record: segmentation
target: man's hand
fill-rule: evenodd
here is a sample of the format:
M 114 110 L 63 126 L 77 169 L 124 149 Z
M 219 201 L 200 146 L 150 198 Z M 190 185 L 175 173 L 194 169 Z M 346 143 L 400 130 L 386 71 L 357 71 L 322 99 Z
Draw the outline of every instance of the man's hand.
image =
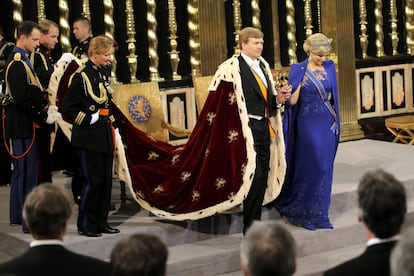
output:
M 292 88 L 292 86 L 290 85 L 285 85 L 278 90 L 277 98 L 277 102 L 281 104 L 283 103 L 283 104 L 291 98 Z

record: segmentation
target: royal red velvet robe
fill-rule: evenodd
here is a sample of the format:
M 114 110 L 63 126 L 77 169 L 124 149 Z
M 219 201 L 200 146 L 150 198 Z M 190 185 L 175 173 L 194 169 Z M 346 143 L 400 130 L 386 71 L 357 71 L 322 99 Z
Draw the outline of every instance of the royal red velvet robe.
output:
M 241 205 L 249 190 L 255 169 L 255 151 L 253 145 L 253 138 L 248 123 L 247 111 L 242 90 L 237 57 L 233 57 L 223 63 L 216 72 L 209 88 L 210 92 L 187 143 L 180 145 L 172 145 L 152 138 L 142 131 L 134 127 L 124 114 L 114 104 L 111 109 L 115 117 L 123 142 L 117 140 L 117 148 L 116 161 L 119 165 L 119 177 L 128 184 L 138 203 L 144 208 L 156 215 L 170 220 L 194 220 L 220 213 Z M 279 193 L 283 182 L 286 168 L 284 143 L 281 126 L 281 117 L 279 111 L 271 120 L 277 136 L 272 139 L 270 166 L 267 191 L 263 204 L 273 201 Z M 269 74 L 271 74 L 268 64 L 263 60 Z

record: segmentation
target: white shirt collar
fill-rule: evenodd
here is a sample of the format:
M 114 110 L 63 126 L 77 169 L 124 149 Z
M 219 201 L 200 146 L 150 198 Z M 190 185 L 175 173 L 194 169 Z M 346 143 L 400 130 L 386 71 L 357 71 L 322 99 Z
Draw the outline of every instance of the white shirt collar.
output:
M 397 236 L 394 236 L 390 238 L 384 239 L 380 239 L 376 237 L 372 238 L 367 241 L 367 246 L 369 246 L 377 244 L 384 243 L 392 241 L 394 241 L 398 240 L 400 236 L 399 235 L 395 235 Z
M 63 242 L 62 240 L 54 239 L 50 239 L 46 240 L 35 240 L 31 241 L 30 246 L 31 247 L 33 247 L 45 245 L 62 245 L 63 247 Z
M 241 55 L 245 60 L 247 64 L 251 67 L 256 65 L 258 66 L 260 64 L 260 60 L 258 59 L 254 60 L 248 56 L 243 53 L 241 53 Z

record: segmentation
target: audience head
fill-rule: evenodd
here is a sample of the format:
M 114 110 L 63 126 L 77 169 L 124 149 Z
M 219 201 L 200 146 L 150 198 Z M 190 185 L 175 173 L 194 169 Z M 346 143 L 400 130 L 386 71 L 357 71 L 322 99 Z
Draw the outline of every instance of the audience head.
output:
M 394 248 L 391 254 L 390 261 L 391 276 L 410 276 L 414 275 L 414 227 L 410 227 L 403 233 L 400 239 L 397 244 Z
M 111 256 L 111 260 L 112 276 L 131 276 L 135 275 L 146 276 L 162 276 L 166 275 L 166 269 L 168 254 L 167 246 L 161 239 L 156 236 L 149 234 L 139 233 L 118 242 L 112 251 Z
M 64 186 L 55 184 L 43 184 L 34 188 L 26 197 L 23 209 L 23 217 L 33 237 L 38 240 L 47 239 L 63 239 L 68 221 L 72 213 L 72 197 L 68 191 Z
M 405 216 L 407 206 L 405 189 L 401 182 L 396 179 L 393 175 L 380 169 L 379 170 L 367 172 L 360 180 L 358 188 L 358 203 L 360 211 L 359 218 L 376 237 L 382 239 L 389 238 L 399 233 L 401 227 Z
M 75 37 L 79 42 L 83 42 L 84 41 L 91 36 L 91 23 L 89 19 L 85 17 L 82 17 L 84 16 L 76 18 L 73 22 L 73 33 Z
M 31 52 L 35 50 L 39 45 L 40 33 L 40 29 L 38 24 L 32 21 L 28 20 L 24 21 L 18 26 L 17 31 L 17 37 L 16 46 L 26 51 L 27 52 Z
M 330 53 L 331 49 L 331 44 L 332 40 L 321 33 L 315 33 L 309 36 L 308 36 L 303 45 L 303 48 L 305 52 L 309 55 L 310 55 L 310 53 L 317 55 L 327 55 Z
M 282 223 L 275 221 L 255 221 L 249 228 L 241 243 L 240 251 L 241 265 L 245 275 L 252 276 L 264 276 L 271 275 L 284 276 L 293 275 L 296 269 L 296 245 L 293 237 L 289 230 Z
M 54 49 L 56 44 L 58 43 L 59 30 L 59 26 L 54 22 L 50 20 L 46 19 L 40 21 L 39 25 L 41 34 L 40 39 L 40 43 L 44 46 L 49 49 Z

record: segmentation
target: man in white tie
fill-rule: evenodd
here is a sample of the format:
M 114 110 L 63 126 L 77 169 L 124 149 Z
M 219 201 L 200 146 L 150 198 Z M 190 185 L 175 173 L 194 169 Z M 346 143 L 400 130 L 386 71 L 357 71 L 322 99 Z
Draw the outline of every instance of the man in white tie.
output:
M 261 216 L 261 209 L 263 202 L 268 181 L 269 168 L 270 164 L 270 147 L 272 139 L 276 137 L 276 131 L 282 131 L 274 128 L 270 122 L 270 117 L 276 115 L 280 107 L 290 98 L 291 90 L 291 86 L 284 86 L 276 93 L 270 69 L 266 61 L 261 57 L 264 41 L 262 32 L 256 28 L 246 27 L 240 31 L 239 36 L 240 41 L 241 53 L 238 57 L 243 94 L 244 94 L 249 120 L 249 125 L 252 132 L 256 154 L 256 164 L 255 171 L 250 190 L 243 203 L 243 214 L 244 220 L 243 233 L 245 233 L 254 220 L 260 220 Z

